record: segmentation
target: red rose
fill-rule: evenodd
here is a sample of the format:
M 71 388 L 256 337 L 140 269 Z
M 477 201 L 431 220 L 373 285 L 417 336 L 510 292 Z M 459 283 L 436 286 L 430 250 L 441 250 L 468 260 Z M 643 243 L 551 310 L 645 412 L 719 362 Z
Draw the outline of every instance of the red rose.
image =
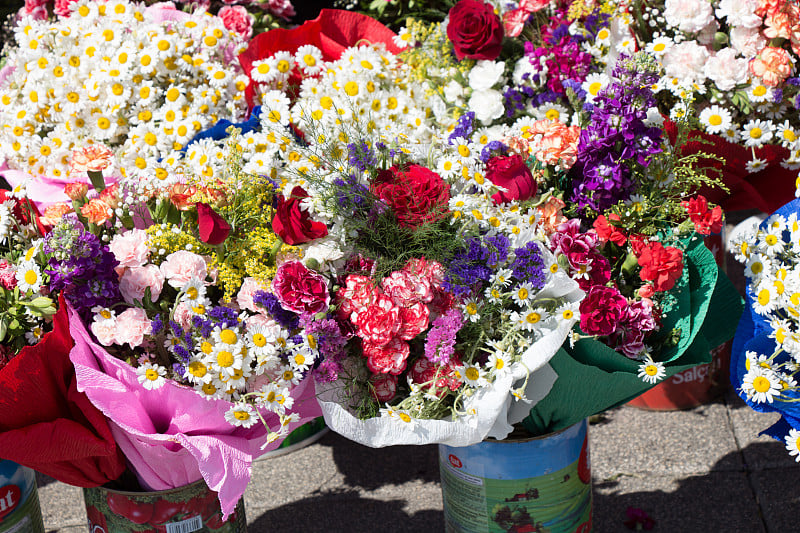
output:
M 670 246 L 665 247 L 659 242 L 652 242 L 643 247 L 638 257 L 638 263 L 641 268 L 640 276 L 643 281 L 652 281 L 654 290 L 659 291 L 666 291 L 672 288 L 677 280 L 681 275 L 683 270 L 682 255 L 682 250 Z
M 272 290 L 283 308 L 299 314 L 315 314 L 326 310 L 330 301 L 330 296 L 325 279 L 317 273 L 310 270 L 298 261 L 290 261 L 282 264 L 278 269 L 272 283 Z
M 307 211 L 303 210 L 301 206 L 301 201 L 310 195 L 301 187 L 297 186 L 291 191 L 291 196 L 287 199 L 282 195 L 278 196 L 277 208 L 272 223 L 272 229 L 281 239 L 285 243 L 292 246 L 305 243 L 328 235 L 327 227 L 324 223 L 313 221 Z
M 198 203 L 197 206 L 199 233 L 200 240 L 205 243 L 212 245 L 218 245 L 225 241 L 230 233 L 231 226 L 206 203 Z
M 370 343 L 376 346 L 386 345 L 396 334 L 401 326 L 400 309 L 388 295 L 377 293 L 369 305 L 361 312 L 357 313 L 355 323 L 358 329 L 358 336 L 364 339 L 365 343 Z
M 699 194 L 696 198 L 680 203 L 687 211 L 695 227 L 696 232 L 703 235 L 709 235 L 712 233 L 720 233 L 722 229 L 722 208 L 717 206 L 710 210 L 708 208 L 708 200 L 703 196 Z
M 496 14 L 491 4 L 475 0 L 460 0 L 449 12 L 449 21 L 447 29 L 447 36 L 453 44 L 456 57 L 460 60 L 464 58 L 483 60 L 494 60 L 500 55 L 504 33 L 502 22 Z
M 243 6 L 225 6 L 219 9 L 218 15 L 222 20 L 225 28 L 237 34 L 247 40 L 252 36 L 253 18 Z
M 487 163 L 486 176 L 494 185 L 504 188 L 506 192 L 498 192 L 491 197 L 496 204 L 511 202 L 515 200 L 524 201 L 534 196 L 537 191 L 536 181 L 521 155 L 516 154 L 511 156 L 500 156 L 491 158 Z
M 401 325 L 397 334 L 401 339 L 409 341 L 424 331 L 428 328 L 430 314 L 427 306 L 422 303 L 416 303 L 400 309 L 400 315 Z
M 374 399 L 381 403 L 387 402 L 392 400 L 396 393 L 398 380 L 397 376 L 386 373 L 373 375 L 370 379 L 372 385 L 371 392 Z
M 612 242 L 619 246 L 623 245 L 626 242 L 627 238 L 624 232 L 620 231 L 617 226 L 611 224 L 608 220 L 615 221 L 619 221 L 620 217 L 615 214 L 611 214 L 608 219 L 603 215 L 601 215 L 594 221 L 593 226 L 599 239 L 603 242 L 611 241 Z
M 411 164 L 405 171 L 394 166 L 389 169 L 379 173 L 373 185 L 373 192 L 385 203 L 393 209 L 401 226 L 415 228 L 427 222 L 431 222 L 441 218 L 445 215 L 450 198 L 450 186 L 439 175 L 427 168 Z
M 387 344 L 379 345 L 363 342 L 363 353 L 367 360 L 367 365 L 370 371 L 377 374 L 377 373 L 398 375 L 405 369 L 408 356 L 410 351 L 408 343 L 396 337 L 392 337 Z

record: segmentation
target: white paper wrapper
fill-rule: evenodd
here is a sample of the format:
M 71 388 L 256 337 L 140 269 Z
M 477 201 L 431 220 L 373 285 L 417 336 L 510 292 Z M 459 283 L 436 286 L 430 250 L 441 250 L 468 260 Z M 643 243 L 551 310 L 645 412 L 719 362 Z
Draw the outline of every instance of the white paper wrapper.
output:
M 574 324 L 574 320 L 564 322 L 530 346 L 508 374 L 497 378 L 490 386 L 476 389 L 475 394 L 464 402 L 467 409 L 474 407 L 477 414 L 470 416 L 462 416 L 454 420 L 415 419 L 412 423 L 405 423 L 396 418 L 378 417 L 362 420 L 358 419 L 346 407 L 347 401 L 343 394 L 343 384 L 336 382 L 317 385 L 317 396 L 327 427 L 351 440 L 370 447 L 381 447 L 395 445 L 418 445 L 438 443 L 454 446 L 468 446 L 479 442 L 490 436 L 501 440 L 511 432 L 513 424 L 522 420 L 534 404 L 546 396 L 557 377 L 548 362 L 562 345 Z M 547 285 L 536 297 L 558 297 L 570 302 L 580 301 L 584 295 L 574 280 L 560 272 L 550 278 Z M 525 394 L 527 401 L 514 400 L 511 395 L 512 389 L 521 386 L 527 376 L 535 372 L 536 376 L 528 381 Z

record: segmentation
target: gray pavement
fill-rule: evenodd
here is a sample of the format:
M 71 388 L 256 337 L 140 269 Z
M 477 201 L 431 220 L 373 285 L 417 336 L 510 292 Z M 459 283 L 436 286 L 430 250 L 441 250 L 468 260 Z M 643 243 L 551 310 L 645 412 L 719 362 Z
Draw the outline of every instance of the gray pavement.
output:
M 589 431 L 593 477 L 595 532 L 629 532 L 623 523 L 628 506 L 642 508 L 656 521 L 656 532 L 747 532 L 788 533 L 800 531 L 800 465 L 789 456 L 782 444 L 757 434 L 772 423 L 776 416 L 753 412 L 729 391 L 716 402 L 686 411 L 657 412 L 621 407 L 596 418 Z M 444 528 L 436 446 L 369 449 L 330 432 L 314 444 L 284 456 L 257 461 L 245 498 L 249 533 L 284 532 L 441 532 Z M 86 531 L 81 489 L 41 477 L 39 492 L 47 531 L 72 532 Z

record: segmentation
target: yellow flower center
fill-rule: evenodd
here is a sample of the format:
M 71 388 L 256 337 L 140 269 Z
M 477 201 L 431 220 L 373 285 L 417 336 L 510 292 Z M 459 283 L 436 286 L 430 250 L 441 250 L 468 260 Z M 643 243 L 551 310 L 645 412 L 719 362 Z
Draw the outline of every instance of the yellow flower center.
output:
M 760 393 L 764 393 L 770 390 L 771 386 L 770 381 L 766 377 L 762 376 L 757 376 L 753 381 L 753 386 L 754 390 Z
M 231 352 L 225 351 L 220 351 L 217 356 L 217 362 L 220 367 L 226 368 L 231 367 L 234 363 L 235 358 Z

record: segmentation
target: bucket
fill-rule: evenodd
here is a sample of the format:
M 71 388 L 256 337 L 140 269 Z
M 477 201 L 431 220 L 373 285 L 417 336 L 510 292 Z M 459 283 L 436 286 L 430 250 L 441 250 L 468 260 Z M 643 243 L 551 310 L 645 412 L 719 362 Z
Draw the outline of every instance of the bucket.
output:
M 90 533 L 110 533 L 119 531 L 173 533 L 211 532 L 222 533 L 246 533 L 246 519 L 243 500 L 239 501 L 234 512 L 226 521 L 222 521 L 222 513 L 216 492 L 209 489 L 203 479 L 185 486 L 162 491 L 142 492 L 119 491 L 102 487 L 84 488 L 83 492 Z
M 445 519 L 445 530 L 449 533 L 588 533 L 592 531 L 592 491 L 588 444 L 588 424 L 585 420 L 564 430 L 540 437 L 524 439 L 488 440 L 468 447 L 452 447 L 439 444 L 439 460 Z
M 35 473 L 32 469 L 23 466 L 9 460 L 0 460 L 0 533 L 44 533 L 44 525 L 37 491 Z
M 281 456 L 311 445 L 325 435 L 329 430 L 326 425 L 323 417 L 319 417 L 302 425 L 293 431 L 284 439 L 279 447 L 260 456 L 258 460 L 266 458 L 273 458 Z

